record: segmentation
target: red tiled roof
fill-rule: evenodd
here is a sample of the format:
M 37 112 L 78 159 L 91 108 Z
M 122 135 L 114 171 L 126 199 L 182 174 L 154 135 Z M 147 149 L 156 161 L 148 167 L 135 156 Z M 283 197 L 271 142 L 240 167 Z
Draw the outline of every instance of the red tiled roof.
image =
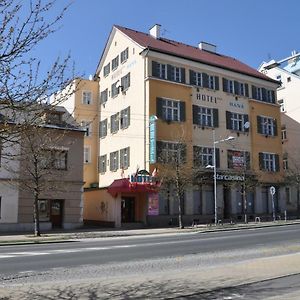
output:
M 148 34 L 123 27 L 115 25 L 116 28 L 125 34 L 141 46 L 156 51 L 180 57 L 188 59 L 206 64 L 215 66 L 233 71 L 251 76 L 273 82 L 278 84 L 278 82 L 272 79 L 261 73 L 255 69 L 245 64 L 234 58 L 216 53 L 209 52 L 189 45 L 174 41 L 168 39 L 162 38 L 157 39 Z

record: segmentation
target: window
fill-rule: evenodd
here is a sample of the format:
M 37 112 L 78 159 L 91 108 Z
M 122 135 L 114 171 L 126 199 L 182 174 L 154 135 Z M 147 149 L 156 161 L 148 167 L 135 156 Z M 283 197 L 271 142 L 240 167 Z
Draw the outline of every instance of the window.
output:
M 62 123 L 62 114 L 61 112 L 51 111 L 49 112 L 47 112 L 46 115 L 47 123 L 50 124 L 57 125 L 61 125 Z
M 285 112 L 284 101 L 285 100 L 281 99 L 277 101 L 280 106 L 280 110 L 281 112 Z
M 253 99 L 259 100 L 262 101 L 271 103 L 275 103 L 275 91 L 273 90 L 268 90 L 264 88 L 253 86 L 252 87 L 252 95 Z
M 119 129 L 119 113 L 117 113 L 111 116 L 111 133 L 116 133 Z
M 281 137 L 282 141 L 288 140 L 287 139 L 287 131 L 285 126 L 284 125 L 281 129 Z
M 117 86 L 119 81 L 116 82 L 111 85 L 111 96 L 112 98 L 116 97 L 119 93 L 119 88 Z
M 103 72 L 104 77 L 106 77 L 110 72 L 110 63 L 108 63 L 105 67 L 104 65 Z
M 107 119 L 100 121 L 99 130 L 99 134 L 100 138 L 105 138 L 103 137 L 107 136 Z
M 112 71 L 116 69 L 118 67 L 119 63 L 119 55 L 115 57 L 112 61 Z
M 51 221 L 50 220 L 50 211 L 49 200 L 39 199 L 38 202 L 39 216 L 39 220 L 43 222 Z
M 122 77 L 121 79 L 121 83 L 122 89 L 123 91 L 127 90 L 130 86 L 130 73 L 128 73 L 128 74 Z
M 286 198 L 286 202 L 287 204 L 291 204 L 291 195 L 290 188 L 288 187 L 285 188 Z
M 186 69 L 171 65 L 169 65 L 152 61 L 152 75 L 159 78 L 163 79 L 167 79 L 173 81 L 184 83 L 185 81 L 185 70 Z
M 107 102 L 108 98 L 108 89 L 106 89 L 100 93 L 100 103 L 102 104 L 106 102 Z
M 128 128 L 130 124 L 130 107 L 127 107 L 127 108 L 121 111 L 120 116 L 120 128 L 123 129 Z
M 219 77 L 217 76 L 209 75 L 205 73 L 196 72 L 192 70 L 189 70 L 190 82 L 191 85 L 201 86 L 202 87 L 217 90 L 219 90 Z
M 85 131 L 85 135 L 86 137 L 90 137 L 92 134 L 92 123 L 89 121 L 83 121 L 81 122 L 81 126 Z
M 160 118 L 166 121 L 176 121 L 181 122 L 185 121 L 185 102 L 180 101 L 178 100 L 174 100 L 162 98 L 157 98 L 157 114 L 158 118 Z
M 106 172 L 107 160 L 107 155 L 103 155 L 99 157 L 99 166 L 98 164 L 99 171 L 100 173 L 104 173 Z
M 232 80 L 228 80 L 227 83 L 227 92 L 234 94 L 234 81 Z
M 41 159 L 41 163 L 44 168 L 47 169 L 66 170 L 67 170 L 67 165 L 68 151 L 66 150 L 62 150 L 51 149 L 47 150 L 44 150 L 43 153 L 43 158 Z
M 291 82 L 291 77 L 287 77 L 287 82 Z
M 279 157 L 277 154 L 271 153 L 259 153 L 259 155 L 260 169 L 266 171 L 272 172 L 276 172 L 279 171 Z
M 128 58 L 129 51 L 127 46 L 127 48 L 123 51 L 121 53 L 121 63 L 125 62 Z
M 275 99 L 274 96 L 274 94 L 275 96 L 274 91 L 270 90 L 267 90 L 267 97 L 266 101 L 270 103 L 275 103 Z
M 260 133 L 269 136 L 277 136 L 277 124 L 276 119 L 269 117 L 257 116 L 258 129 L 258 133 Z
M 110 153 L 110 171 L 116 171 L 118 169 L 119 159 L 119 151 L 115 151 L 115 152 Z
M 227 149 L 228 168 L 231 169 L 238 169 L 236 170 L 243 169 L 250 169 L 250 153 L 246 151 L 228 150 Z
M 156 77 L 163 79 L 167 79 L 167 65 L 165 64 L 160 63 L 153 61 L 152 62 L 152 74 L 155 78 Z
M 245 126 L 246 122 L 248 122 L 248 115 L 246 114 L 233 113 L 233 112 L 226 111 L 226 128 L 229 129 L 237 131 L 247 132 L 249 131 L 249 127 Z
M 246 96 L 246 87 L 245 83 L 238 83 L 239 90 L 235 92 L 238 94 L 242 96 Z
M 173 71 L 174 81 L 180 82 L 182 81 L 181 76 L 181 68 L 177 67 L 173 67 Z
M 130 149 L 128 146 L 127 148 L 121 149 L 120 152 L 120 168 L 125 169 L 127 169 L 130 165 Z
M 88 105 L 92 103 L 92 93 L 89 91 L 83 91 L 82 94 L 82 103 Z
M 84 147 L 84 163 L 90 163 L 91 161 L 91 151 L 90 147 Z
M 283 168 L 284 170 L 288 170 L 288 155 L 289 154 L 285 153 L 283 155 Z
M 157 141 L 157 152 L 158 160 L 163 163 L 184 163 L 186 158 L 186 146 L 185 144 L 169 142 L 165 142 Z
M 193 105 L 193 124 L 194 124 L 205 127 L 218 127 L 218 111 L 217 109 L 204 107 Z
M 248 84 L 239 82 L 237 81 L 224 78 L 223 79 L 223 91 L 226 92 L 237 95 L 248 97 L 249 95 Z
M 281 79 L 281 75 L 277 75 L 276 78 L 279 82 Z
M 212 89 L 216 89 L 215 87 L 216 85 L 215 80 L 215 76 L 213 76 L 209 75 L 208 78 L 208 88 Z
M 198 86 L 203 86 L 203 80 L 202 73 L 196 72 L 195 73 L 195 84 Z
M 196 146 L 193 146 L 193 150 L 194 166 L 198 167 L 202 167 L 204 168 L 209 165 L 213 166 L 214 164 L 214 157 L 213 148 Z M 216 156 L 217 166 L 218 168 L 219 154 L 219 149 L 216 149 Z
M 255 99 L 259 100 L 263 100 L 262 93 L 262 88 L 258 87 L 256 90 L 256 92 Z

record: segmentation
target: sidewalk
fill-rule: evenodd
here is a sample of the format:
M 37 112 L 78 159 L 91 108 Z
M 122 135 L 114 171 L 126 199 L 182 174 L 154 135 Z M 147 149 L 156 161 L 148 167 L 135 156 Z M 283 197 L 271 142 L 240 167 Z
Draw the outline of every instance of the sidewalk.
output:
M 247 224 L 240 223 L 236 224 L 227 224 L 215 226 L 213 225 L 198 225 L 194 227 L 185 227 L 183 230 L 176 227 L 168 228 L 154 228 L 132 229 L 99 228 L 86 228 L 70 231 L 50 231 L 41 234 L 41 237 L 34 237 L 33 233 L 29 232 L 25 233 L 0 233 L 0 246 L 10 245 L 42 243 L 55 243 L 71 241 L 88 238 L 106 238 L 136 236 L 154 235 L 163 234 L 180 234 L 192 232 L 206 233 L 207 232 L 224 231 L 244 229 L 250 229 L 268 227 L 291 225 L 300 224 L 300 220 L 295 220 L 291 221 L 264 222 L 258 223 L 251 222 Z

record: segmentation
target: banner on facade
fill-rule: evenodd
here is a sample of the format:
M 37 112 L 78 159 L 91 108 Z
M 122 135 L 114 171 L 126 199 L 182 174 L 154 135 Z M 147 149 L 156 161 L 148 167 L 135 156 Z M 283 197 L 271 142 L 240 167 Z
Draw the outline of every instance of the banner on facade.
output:
M 151 164 L 157 163 L 156 162 L 156 123 L 157 117 L 155 116 L 150 116 L 149 125 L 149 157 L 150 155 L 149 160 Z
M 159 213 L 159 198 L 158 193 L 149 193 L 148 196 L 148 215 L 158 215 Z

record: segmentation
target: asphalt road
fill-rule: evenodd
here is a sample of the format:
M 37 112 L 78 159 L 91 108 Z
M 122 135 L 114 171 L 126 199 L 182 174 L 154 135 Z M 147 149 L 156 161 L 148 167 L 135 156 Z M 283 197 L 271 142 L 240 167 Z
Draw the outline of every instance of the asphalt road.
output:
M 291 282 L 299 282 L 300 265 L 299 260 L 300 246 L 300 225 L 287 226 L 221 232 L 199 233 L 195 232 L 191 233 L 137 237 L 108 238 L 90 239 L 64 243 L 31 245 L 5 246 L 0 247 L 0 300 L 1 298 L 1 287 L 12 287 L 19 285 L 42 284 L 46 282 L 63 284 L 60 290 L 51 289 L 51 294 L 55 291 L 60 293 L 66 290 L 65 281 L 72 282 L 94 284 L 96 290 L 101 289 L 104 300 L 113 298 L 124 299 L 121 295 L 110 292 L 123 290 L 125 297 L 137 296 L 138 287 L 147 283 L 142 292 L 151 291 L 151 295 L 143 294 L 142 299 L 166 298 L 171 294 L 170 300 L 180 297 L 195 299 L 237 299 L 231 295 L 252 295 L 252 300 L 260 289 L 258 299 L 265 299 L 275 291 L 277 295 L 287 292 L 287 288 Z M 23 298 L 27 300 L 28 290 L 24 290 L 24 294 L 18 294 L 14 299 Z M 294 290 L 288 288 L 289 292 L 297 291 L 298 286 L 294 284 Z M 133 294 L 126 294 L 130 285 Z M 41 299 L 33 294 L 30 299 Z M 157 297 L 153 294 L 155 285 L 157 292 Z M 81 287 L 77 293 L 82 293 L 85 289 Z M 203 282 L 204 289 L 200 288 L 199 282 Z M 60 299 L 55 293 L 53 299 Z M 185 282 L 184 288 L 178 289 Z M 261 298 L 264 292 L 266 297 Z M 101 287 L 97 286 L 101 281 Z M 228 270 L 232 271 L 231 275 Z

